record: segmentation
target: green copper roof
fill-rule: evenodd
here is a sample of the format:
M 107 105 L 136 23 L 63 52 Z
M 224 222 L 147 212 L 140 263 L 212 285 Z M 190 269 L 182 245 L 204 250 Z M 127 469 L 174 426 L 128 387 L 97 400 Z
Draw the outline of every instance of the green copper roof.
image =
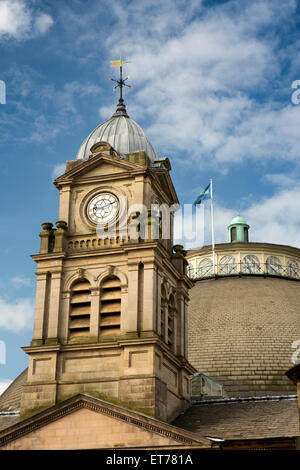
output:
M 238 214 L 238 215 L 233 218 L 227 228 L 229 232 L 229 240 L 231 243 L 248 242 L 248 229 L 250 228 L 245 219 Z
M 231 221 L 229 225 L 234 225 L 239 224 L 248 225 L 245 219 L 242 217 L 238 215 L 234 217 Z

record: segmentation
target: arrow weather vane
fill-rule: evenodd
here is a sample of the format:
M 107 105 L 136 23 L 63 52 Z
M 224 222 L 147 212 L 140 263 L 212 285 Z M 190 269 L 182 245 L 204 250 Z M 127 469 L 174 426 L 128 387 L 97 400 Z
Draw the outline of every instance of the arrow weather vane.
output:
M 129 76 L 128 76 L 124 79 L 123 80 L 122 73 L 122 68 L 123 64 L 130 63 L 130 61 L 123 61 L 121 56 L 120 55 L 120 60 L 111 60 L 111 66 L 114 67 L 120 67 L 120 76 L 119 80 L 116 80 L 112 78 L 109 79 L 111 80 L 117 83 L 117 84 L 114 88 L 114 90 L 119 87 L 120 89 L 120 100 L 123 100 L 122 93 L 122 88 L 125 86 L 132 88 L 134 87 L 125 83 Z

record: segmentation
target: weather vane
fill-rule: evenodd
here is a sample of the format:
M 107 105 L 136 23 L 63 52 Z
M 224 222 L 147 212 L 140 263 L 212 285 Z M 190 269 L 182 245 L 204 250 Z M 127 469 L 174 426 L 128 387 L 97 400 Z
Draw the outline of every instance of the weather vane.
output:
M 117 84 L 114 88 L 114 90 L 119 87 L 120 89 L 120 100 L 122 100 L 123 99 L 122 94 L 122 88 L 126 86 L 130 88 L 132 88 L 134 87 L 125 83 L 129 78 L 129 76 L 128 76 L 124 79 L 123 80 L 122 72 L 122 68 L 123 64 L 130 63 L 130 61 L 123 61 L 121 55 L 119 60 L 111 60 L 111 66 L 114 67 L 120 67 L 120 76 L 119 80 L 116 80 L 112 78 L 109 79 L 111 80 L 117 83 Z

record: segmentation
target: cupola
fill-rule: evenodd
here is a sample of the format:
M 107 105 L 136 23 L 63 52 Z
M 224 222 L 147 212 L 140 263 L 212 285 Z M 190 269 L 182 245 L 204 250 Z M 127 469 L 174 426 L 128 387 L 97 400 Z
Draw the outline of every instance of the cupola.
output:
M 229 239 L 230 243 L 233 243 L 248 242 L 249 240 L 248 232 L 250 227 L 247 223 L 245 219 L 239 215 L 236 215 L 231 221 L 231 222 L 227 228 L 228 228 L 229 234 Z

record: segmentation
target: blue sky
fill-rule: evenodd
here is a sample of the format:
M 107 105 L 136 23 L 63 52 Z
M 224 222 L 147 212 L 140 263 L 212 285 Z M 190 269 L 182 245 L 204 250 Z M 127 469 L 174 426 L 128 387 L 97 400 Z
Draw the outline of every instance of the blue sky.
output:
M 109 79 L 117 70 L 110 68 L 110 60 L 122 56 L 132 62 L 125 68 L 135 89 L 125 91 L 125 99 L 129 116 L 141 125 L 159 156 L 168 156 L 172 164 L 172 176 L 181 204 L 192 203 L 212 176 L 214 183 L 214 197 L 216 242 L 227 241 L 226 225 L 239 210 L 250 225 L 250 240 L 300 246 L 300 105 L 292 104 L 292 83 L 300 79 L 300 3 L 294 0 L 195 1 L 191 0 L 138 1 L 102 0 L 0 0 L 0 45 L 1 49 L 0 78 L 6 85 L 6 104 L 0 104 L 0 159 L 1 194 L 0 257 L 0 340 L 6 344 L 6 364 L 0 363 L 0 384 L 8 383 L 27 366 L 27 357 L 20 348 L 29 344 L 32 334 L 35 287 L 35 265 L 30 255 L 38 252 L 40 224 L 45 221 L 55 222 L 58 217 L 58 192 L 51 182 L 62 170 L 65 161 L 74 159 L 81 142 L 98 124 L 111 116 L 118 98 Z

